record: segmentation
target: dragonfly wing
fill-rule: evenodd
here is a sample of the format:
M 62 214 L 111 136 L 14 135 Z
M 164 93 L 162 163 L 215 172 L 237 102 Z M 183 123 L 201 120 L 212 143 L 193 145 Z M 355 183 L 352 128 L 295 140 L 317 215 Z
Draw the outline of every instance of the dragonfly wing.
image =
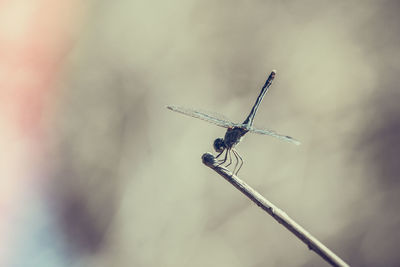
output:
M 208 112 L 202 111 L 195 109 L 187 108 L 178 106 L 170 105 L 166 107 L 173 111 L 189 116 L 203 120 L 214 124 L 221 127 L 228 128 L 234 127 L 238 125 L 240 125 L 224 119 L 220 118 L 217 118 L 221 116 L 219 116 L 215 115 Z
M 251 127 L 248 132 L 252 132 L 258 134 L 268 135 L 285 141 L 298 145 L 302 144 L 297 140 L 289 136 L 279 134 L 272 130 L 264 129 L 259 129 Z

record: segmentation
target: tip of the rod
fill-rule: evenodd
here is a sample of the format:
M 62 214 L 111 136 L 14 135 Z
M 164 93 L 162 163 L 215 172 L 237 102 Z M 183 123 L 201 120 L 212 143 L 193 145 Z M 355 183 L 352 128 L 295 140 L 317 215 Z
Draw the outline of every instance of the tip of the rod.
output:
M 205 165 L 209 166 L 214 164 L 215 162 L 215 158 L 211 153 L 207 152 L 202 155 L 202 160 Z
M 276 74 L 278 72 L 274 69 L 270 72 Z

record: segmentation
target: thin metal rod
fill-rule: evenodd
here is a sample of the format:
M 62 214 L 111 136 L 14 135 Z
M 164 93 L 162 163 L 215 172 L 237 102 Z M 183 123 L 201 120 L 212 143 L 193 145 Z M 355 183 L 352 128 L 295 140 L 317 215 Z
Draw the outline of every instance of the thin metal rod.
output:
M 350 266 L 330 250 L 323 244 L 292 219 L 283 211 L 278 208 L 273 204 L 235 175 L 225 168 L 216 164 L 214 156 L 209 153 L 204 153 L 202 159 L 204 164 L 212 169 L 220 175 L 245 195 L 252 201 L 260 207 L 291 232 L 307 245 L 310 250 L 312 250 L 333 266 L 344 267 L 348 267 Z
M 272 84 L 273 79 L 275 78 L 276 72 L 277 71 L 273 70 L 266 81 L 259 95 L 258 96 L 256 101 L 252 108 L 251 112 L 250 113 L 243 123 L 243 124 L 247 124 L 249 128 L 253 125 L 254 118 L 261 102 L 271 84 Z

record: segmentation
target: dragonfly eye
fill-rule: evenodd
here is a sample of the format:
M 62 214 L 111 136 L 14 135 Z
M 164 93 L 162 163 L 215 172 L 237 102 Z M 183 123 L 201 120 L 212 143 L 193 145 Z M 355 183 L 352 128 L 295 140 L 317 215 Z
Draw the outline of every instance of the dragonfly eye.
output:
M 215 138 L 214 145 L 213 143 L 214 148 L 217 153 L 221 153 L 226 147 L 223 139 L 221 138 L 217 138 L 216 140 Z

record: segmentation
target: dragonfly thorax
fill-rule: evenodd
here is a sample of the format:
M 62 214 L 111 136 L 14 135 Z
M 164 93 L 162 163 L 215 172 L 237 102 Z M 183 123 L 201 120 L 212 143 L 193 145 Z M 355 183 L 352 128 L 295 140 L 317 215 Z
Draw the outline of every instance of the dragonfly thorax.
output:
M 228 130 L 226 132 L 224 139 L 224 141 L 226 148 L 231 148 L 233 147 L 240 142 L 244 134 L 245 134 L 249 131 L 245 129 L 239 127 L 235 127 L 233 128 L 228 128 Z
M 219 138 L 215 139 L 214 144 L 214 148 L 216 152 L 220 153 L 226 149 L 228 149 L 232 148 L 242 140 L 243 135 L 247 133 L 249 131 L 243 128 L 235 127 L 233 128 L 228 128 L 228 130 L 227 130 L 224 138 Z

